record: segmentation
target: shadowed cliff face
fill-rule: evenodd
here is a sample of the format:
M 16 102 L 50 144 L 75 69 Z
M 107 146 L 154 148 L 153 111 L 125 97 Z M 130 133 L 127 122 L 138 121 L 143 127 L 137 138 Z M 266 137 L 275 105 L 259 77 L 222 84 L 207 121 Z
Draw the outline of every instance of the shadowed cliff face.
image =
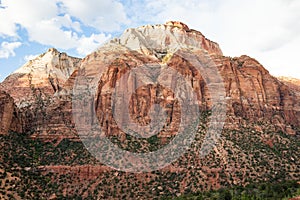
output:
M 259 121 L 269 121 L 284 132 L 288 132 L 292 134 L 296 133 L 289 128 L 289 124 L 296 127 L 300 125 L 299 116 L 299 96 L 290 88 L 271 75 L 269 73 L 265 68 L 254 59 L 247 56 L 242 56 L 238 58 L 215 57 L 213 58 L 215 62 L 219 67 L 225 83 L 227 96 L 229 98 L 228 105 L 232 113 L 234 114 L 232 119 L 245 119 L 250 122 Z M 237 125 L 233 121 L 232 124 Z
M 5 92 L 0 90 L 0 134 L 7 134 L 8 131 L 12 131 L 20 133 L 22 132 L 22 127 L 21 116 L 19 112 L 19 110 L 14 103 L 14 102 L 13 98 L 9 96 L 10 95 Z

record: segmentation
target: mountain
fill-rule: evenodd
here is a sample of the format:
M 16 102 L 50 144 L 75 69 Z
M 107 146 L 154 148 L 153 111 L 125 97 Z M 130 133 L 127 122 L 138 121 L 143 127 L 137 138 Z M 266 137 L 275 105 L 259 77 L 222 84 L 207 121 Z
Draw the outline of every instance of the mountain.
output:
M 62 131 L 71 132 L 67 126 L 64 117 L 59 109 L 60 109 L 61 104 L 65 104 L 67 100 L 62 98 L 65 91 L 64 88 L 68 87 L 68 83 L 72 74 L 78 69 L 81 63 L 81 59 L 69 56 L 65 53 L 61 53 L 52 47 L 48 51 L 30 61 L 10 75 L 1 83 L 1 90 L 3 90 L 13 98 L 15 103 L 22 114 L 20 116 L 22 124 L 22 128 L 24 132 L 35 131 L 39 133 L 48 129 L 48 134 L 53 129 L 59 129 Z M 49 120 L 51 120 L 51 124 L 49 124 Z
M 113 39 L 82 59 L 74 58 L 52 49 L 26 64 L 8 77 L 1 83 L 0 110 L 2 136 L 1 141 L 2 150 L 0 160 L 4 161 L 1 167 L 6 173 L 4 180 L 11 179 L 14 173 L 15 183 L 6 187 L 11 188 L 9 194 L 23 198 L 29 198 L 33 195 L 42 198 L 75 198 L 79 196 L 102 199 L 142 199 L 172 197 L 187 193 L 237 185 L 244 186 L 254 182 L 292 180 L 300 180 L 299 156 L 300 144 L 299 139 L 300 133 L 299 84 L 274 77 L 257 61 L 249 56 L 231 57 L 224 56 L 218 44 L 208 39 L 201 33 L 180 22 L 171 21 L 161 25 L 149 25 L 128 29 L 118 38 Z M 189 144 L 189 148 L 173 160 L 174 151 L 163 151 L 155 157 L 150 157 L 156 162 L 127 154 L 120 154 L 119 148 L 128 152 L 141 153 L 157 152 L 175 141 L 180 145 Z M 113 145 L 107 146 L 96 141 L 98 136 L 92 131 L 101 128 L 103 134 Z M 98 148 L 108 153 L 106 159 L 98 161 L 94 155 Z M 182 132 L 195 129 L 195 133 L 182 138 L 176 137 Z M 21 141 L 18 146 L 13 141 Z M 131 173 L 135 170 L 141 173 Z M 163 168 L 156 168 L 161 164 Z
M 60 91 L 60 90 L 73 72 L 79 67 L 81 63 L 81 59 L 68 56 L 66 53 L 59 53 L 56 49 L 52 48 L 47 51 L 34 59 L 29 61 L 23 66 L 7 77 L 1 84 L 3 89 L 13 97 L 18 107 L 23 107 L 27 106 L 33 102 L 37 102 L 37 98 L 42 98 L 42 100 L 46 100 L 47 98 L 51 98 L 55 93 Z

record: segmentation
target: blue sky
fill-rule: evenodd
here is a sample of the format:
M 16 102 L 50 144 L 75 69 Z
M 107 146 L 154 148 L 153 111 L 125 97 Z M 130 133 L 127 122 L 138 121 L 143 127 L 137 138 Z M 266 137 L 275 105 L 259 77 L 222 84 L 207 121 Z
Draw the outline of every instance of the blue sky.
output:
M 73 56 L 83 57 L 111 38 L 119 36 L 126 28 L 139 26 L 147 24 L 160 24 L 170 20 L 182 21 L 192 28 L 200 31 L 208 38 L 219 43 L 225 55 L 234 57 L 246 54 L 257 59 L 274 75 L 292 76 L 300 78 L 300 65 L 298 60 L 300 49 L 300 1 L 296 0 L 200 0 L 156 0 L 129 0 L 123 1 L 117 0 L 0 0 L 0 81 L 31 59 L 44 52 L 50 47 L 54 47 Z

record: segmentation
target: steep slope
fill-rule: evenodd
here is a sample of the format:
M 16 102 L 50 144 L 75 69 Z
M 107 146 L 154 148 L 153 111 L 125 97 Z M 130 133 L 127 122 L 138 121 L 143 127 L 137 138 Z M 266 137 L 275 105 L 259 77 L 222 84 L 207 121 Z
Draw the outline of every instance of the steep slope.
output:
M 73 132 L 71 126 L 71 104 L 70 99 L 67 98 L 65 92 L 70 92 L 68 88 L 68 82 L 72 79 L 71 76 L 79 67 L 81 63 L 81 59 L 69 56 L 65 53 L 61 53 L 51 47 L 49 50 L 27 63 L 5 79 L 1 84 L 1 88 L 13 97 L 14 101 L 21 111 L 20 120 L 24 132 L 31 132 L 48 138 L 49 134 L 57 133 L 56 138 L 60 134 L 64 133 L 65 137 L 70 133 L 72 136 Z M 68 107 L 65 111 L 62 107 Z
M 226 88 L 227 97 L 229 97 L 228 105 L 234 119 L 231 124 L 234 126 L 238 124 L 236 120 L 245 119 L 249 122 L 257 122 L 268 121 L 274 125 L 277 129 L 294 134 L 296 133 L 288 127 L 299 127 L 300 123 L 299 118 L 299 110 L 300 106 L 299 102 L 299 98 L 293 90 L 274 77 L 270 75 L 268 71 L 258 62 L 254 59 L 247 56 L 242 56 L 238 58 L 214 57 L 213 59 L 218 66 L 223 77 Z
M 5 79 L 1 84 L 4 90 L 11 95 L 14 99 L 18 107 L 24 107 L 30 105 L 30 104 L 39 100 L 46 100 L 52 97 L 56 92 L 60 91 L 64 84 L 68 79 L 73 72 L 80 66 L 81 59 L 68 56 L 66 53 L 59 53 L 56 49 L 52 48 L 47 51 L 47 52 L 28 62 Z

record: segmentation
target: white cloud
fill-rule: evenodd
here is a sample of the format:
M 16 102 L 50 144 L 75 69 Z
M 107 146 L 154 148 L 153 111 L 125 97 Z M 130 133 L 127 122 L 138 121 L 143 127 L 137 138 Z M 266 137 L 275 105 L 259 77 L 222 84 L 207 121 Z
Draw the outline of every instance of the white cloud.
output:
M 121 25 L 130 22 L 127 18 L 126 13 L 122 4 L 116 1 L 98 0 L 52 0 L 54 1 L 44 0 L 3 0 L 2 4 L 5 5 L 6 9 L 1 9 L 0 16 L 1 22 L 5 22 L 1 27 L 0 34 L 10 36 L 16 36 L 16 23 L 27 29 L 33 29 L 38 24 L 43 21 L 56 20 L 57 25 L 73 28 L 80 33 L 80 23 L 77 21 L 74 22 L 71 17 L 78 19 L 86 26 L 94 27 L 96 30 L 104 32 L 109 31 L 109 32 L 119 30 Z M 62 18 L 61 15 L 65 15 Z
M 68 14 L 63 15 L 65 16 L 58 16 L 52 20 L 55 20 L 60 26 L 73 29 L 74 30 L 77 32 L 82 32 L 80 23 L 77 21 L 73 22 L 70 15 Z
M 258 0 L 251 0 L 239 1 L 229 0 L 219 7 L 218 18 L 220 20 L 218 32 L 219 34 L 220 42 L 224 44 L 225 52 L 239 54 L 243 51 L 246 53 L 269 51 L 279 48 L 292 40 L 296 36 L 299 31 L 289 28 L 288 24 L 295 19 L 299 20 L 300 15 L 296 11 L 292 12 L 293 8 L 298 4 L 288 4 L 283 0 L 266 0 L 262 1 Z
M 94 50 L 111 37 L 110 35 L 100 34 L 92 34 L 89 36 L 84 35 L 80 36 L 75 32 L 71 31 L 65 31 L 61 29 L 56 25 L 57 21 L 55 20 L 51 20 L 47 21 L 43 21 L 40 23 L 33 29 L 35 31 L 28 30 L 30 36 L 29 40 L 38 42 L 42 44 L 54 46 L 55 48 L 66 49 L 75 49 L 81 55 L 85 55 L 89 53 Z
M 110 31 L 108 32 L 119 30 L 121 24 L 126 24 L 130 22 L 127 18 L 126 13 L 122 4 L 114 0 L 110 1 L 104 0 L 61 0 L 61 1 L 66 12 L 75 17 L 79 19 L 85 24 L 93 27 L 99 30 L 106 31 Z
M 96 0 L 87 0 L 89 1 L 77 0 L 72 1 L 58 0 L 51 1 L 47 0 L 12 0 L 3 0 L 2 4 L 5 5 L 5 9 L 0 9 L 0 18 L 1 24 L 0 33 L 0 37 L 10 39 L 6 37 L 12 37 L 16 40 L 25 40 L 24 35 L 18 35 L 18 31 L 20 27 L 27 31 L 29 41 L 33 41 L 41 44 L 55 47 L 63 50 L 76 49 L 79 54 L 84 55 L 95 49 L 111 36 L 102 32 L 119 30 L 121 25 L 128 22 L 124 9 L 121 3 L 116 1 Z M 95 34 L 83 32 L 82 28 L 83 26 L 87 29 L 93 27 L 93 30 L 99 32 Z
M 4 37 L 8 36 L 13 37 L 17 37 L 17 28 L 15 24 L 10 22 L 12 22 L 12 20 L 8 18 L 10 17 L 6 15 L 5 12 L 0 12 L 0 19 L 1 23 L 0 32 L 0 37 Z
M 98 48 L 101 44 L 110 39 L 111 37 L 110 35 L 106 36 L 104 35 L 106 34 L 93 34 L 89 37 L 83 37 L 79 39 L 79 44 L 77 48 L 77 52 L 82 55 L 86 55 L 91 52 Z
M 287 76 L 296 77 L 300 78 L 299 54 L 300 50 L 300 37 L 298 37 L 289 42 L 282 46 L 271 51 L 268 51 L 255 55 L 256 58 L 269 69 L 271 73 L 277 76 Z
M 258 0 L 240 1 L 229 0 L 219 8 L 219 19 L 223 19 L 220 24 L 220 29 L 216 31 L 219 36 L 215 36 L 226 54 L 227 55 L 237 56 L 243 54 L 247 54 L 255 58 L 259 61 L 274 75 L 279 75 L 279 74 L 292 76 L 300 78 L 299 70 L 300 66 L 299 62 L 295 59 L 300 51 L 300 39 L 299 34 L 300 30 L 300 26 L 299 22 L 300 18 L 300 12 L 299 14 L 300 5 L 299 1 L 271 0 L 266 0 L 262 1 Z M 235 9 L 232 8 L 236 5 Z
M 12 33 L 12 30 L 17 30 L 16 25 L 19 24 L 25 28 L 29 28 L 42 20 L 50 18 L 56 16 L 57 10 L 55 1 L 39 0 L 29 0 L 25 1 L 21 0 L 3 0 L 2 2 L 6 9 L 1 9 L 0 16 L 1 21 L 5 21 L 8 25 L 2 28 L 0 32 L 4 35 L 12 36 L 17 34 L 16 32 Z M 14 27 L 14 29 L 11 28 Z
M 53 18 L 49 20 L 45 20 L 41 21 L 33 26 L 31 28 L 27 29 L 29 36 L 29 40 L 31 41 L 35 41 L 42 44 L 57 47 L 55 48 L 68 49 L 75 48 L 77 44 L 77 41 L 79 38 L 76 32 L 69 30 L 62 30 L 59 24 L 60 22 L 56 19 L 58 18 Z
M 9 58 L 11 56 L 15 56 L 15 54 L 14 50 L 22 45 L 20 42 L 10 42 L 12 43 L 7 42 L 3 42 L 1 43 L 0 54 L 0 58 Z

